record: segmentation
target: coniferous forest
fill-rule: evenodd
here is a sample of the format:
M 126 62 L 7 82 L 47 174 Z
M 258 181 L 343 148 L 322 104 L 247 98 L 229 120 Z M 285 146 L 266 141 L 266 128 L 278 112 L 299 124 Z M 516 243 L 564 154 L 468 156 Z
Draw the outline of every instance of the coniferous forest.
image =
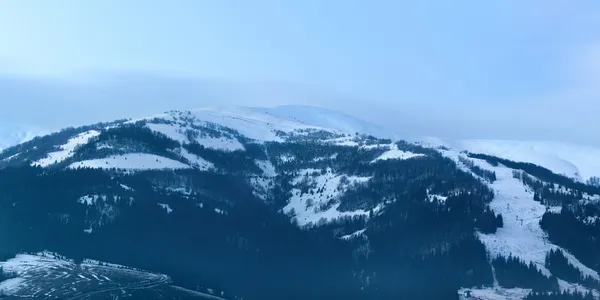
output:
M 543 275 L 538 267 L 512 256 L 491 257 L 477 234 L 492 234 L 504 227 L 504 217 L 489 207 L 495 195 L 489 184 L 497 180 L 496 173 L 484 169 L 466 159 L 456 162 L 434 150 L 403 142 L 394 145 L 400 150 L 418 154 L 415 158 L 403 160 L 376 160 L 385 150 L 375 147 L 352 147 L 322 143 L 300 135 L 287 142 L 254 143 L 241 138 L 245 151 L 219 151 L 193 142 L 174 150 L 179 144 L 167 136 L 154 133 L 138 122 L 103 130 L 92 142 L 77 148 L 72 157 L 49 168 L 31 166 L 31 162 L 43 156 L 38 150 L 27 151 L 36 141 L 10 149 L 1 158 L 23 150 L 24 161 L 4 163 L 0 169 L 0 257 L 4 259 L 25 252 L 54 251 L 77 261 L 89 258 L 165 274 L 171 277 L 175 284 L 192 290 L 209 288 L 223 293 L 227 299 L 459 299 L 458 289 L 492 287 L 496 281 L 503 288 L 525 288 L 534 291 L 527 299 L 588 299 L 590 295 L 560 293 L 557 277 Z M 583 221 L 597 215 L 594 204 L 580 205 L 574 200 L 580 193 L 595 191 L 593 187 L 574 182 L 534 165 L 516 163 L 488 156 L 470 155 L 496 165 L 507 165 L 515 170 L 514 176 L 536 192 L 535 200 L 548 206 L 563 205 L 560 213 L 547 212 L 540 223 L 551 241 L 567 250 L 593 269 L 600 270 L 598 224 Z M 114 169 L 66 168 L 73 160 L 115 156 L 132 151 L 155 154 L 184 163 L 193 155 L 208 159 L 215 169 L 190 169 L 125 172 Z M 300 226 L 292 213 L 282 212 L 291 197 L 310 194 L 308 205 L 324 193 L 325 185 L 312 179 L 328 174 L 341 174 L 336 190 L 344 192 L 314 207 L 315 213 L 336 206 L 340 212 L 363 211 L 367 213 Z M 561 251 L 551 251 L 546 258 L 545 267 L 561 279 L 596 289 L 599 284 L 572 266 Z M 263 170 L 255 161 L 268 161 L 275 170 L 268 185 L 257 185 L 264 180 Z M 64 133 L 36 140 L 49 148 L 66 140 Z M 368 183 L 349 183 L 351 177 L 369 177 Z M 362 137 L 370 144 L 377 145 L 377 139 Z M 461 169 L 456 163 L 464 164 L 470 172 Z M 68 129 L 79 134 L 81 129 Z M 569 189 L 556 189 L 557 184 Z

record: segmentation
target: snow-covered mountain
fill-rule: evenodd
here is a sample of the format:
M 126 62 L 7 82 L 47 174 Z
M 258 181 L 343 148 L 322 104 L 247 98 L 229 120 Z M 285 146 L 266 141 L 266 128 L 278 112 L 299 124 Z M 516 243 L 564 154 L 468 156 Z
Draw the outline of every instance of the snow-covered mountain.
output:
M 446 299 L 446 288 L 452 300 L 459 290 L 464 299 L 522 299 L 532 291 L 600 291 L 600 261 L 592 254 L 600 248 L 594 241 L 600 239 L 600 187 L 585 183 L 599 174 L 595 148 L 553 143 L 485 140 L 450 141 L 430 138 L 417 143 L 398 140 L 394 132 L 334 111 L 302 106 L 266 108 L 223 106 L 184 111 L 173 111 L 134 120 L 123 120 L 67 129 L 6 149 L 0 153 L 0 183 L 5 187 L 0 193 L 0 227 L 12 228 L 4 236 L 13 237 L 18 250 L 26 245 L 37 252 L 40 247 L 163 272 L 188 284 L 203 280 L 225 291 L 251 299 L 272 299 L 262 293 L 252 294 L 258 284 L 267 295 L 265 282 L 279 281 L 279 286 L 301 281 L 301 286 L 287 286 L 298 299 L 324 298 L 325 291 L 341 293 L 330 281 L 334 277 L 346 288 L 344 294 L 359 299 L 394 299 L 399 293 L 425 299 Z M 90 245 L 122 243 L 130 252 L 96 248 Z M 564 237 L 562 227 L 580 233 Z M 247 278 L 257 276 L 261 279 L 247 284 Z M 186 256 L 185 262 L 171 256 Z M 170 265 L 155 264 L 166 259 Z M 56 231 L 49 236 L 46 227 Z M 138 253 L 134 259 L 126 253 Z M 520 278 L 516 284 L 509 279 Z
M 296 121 L 303 124 L 339 130 L 344 132 L 353 133 L 358 133 L 370 135 L 381 138 L 388 138 L 394 140 L 398 140 L 398 135 L 393 131 L 364 120 L 335 111 L 327 109 L 309 106 L 291 105 L 282 106 L 267 108 L 253 108 L 254 110 L 262 112 L 285 119 Z
M 593 177 L 600 177 L 600 148 L 591 146 L 553 141 L 528 141 L 481 139 L 461 140 L 453 140 L 433 138 L 424 138 L 423 144 L 435 147 L 442 146 L 451 148 L 457 151 L 466 151 L 472 153 L 479 153 L 486 154 L 518 162 L 526 162 L 542 166 L 557 174 L 561 174 L 585 183 Z
M 34 138 L 34 137 L 47 134 L 47 131 L 40 129 L 4 124 L 0 124 L 0 150 L 28 141 Z

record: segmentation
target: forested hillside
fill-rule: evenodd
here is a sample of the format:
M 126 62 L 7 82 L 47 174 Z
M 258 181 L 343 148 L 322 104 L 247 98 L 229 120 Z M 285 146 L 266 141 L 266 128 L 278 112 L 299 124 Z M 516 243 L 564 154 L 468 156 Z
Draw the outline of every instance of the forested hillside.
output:
M 556 297 L 591 297 L 584 294 L 567 296 L 561 292 L 598 289 L 600 263 L 597 259 L 597 187 L 577 182 L 536 165 L 509 161 L 486 155 L 454 152 L 450 149 L 427 148 L 411 143 L 296 125 L 281 129 L 268 122 L 251 130 L 202 121 L 190 113 L 173 112 L 164 116 L 134 121 L 122 121 L 69 129 L 8 149 L 0 154 L 0 257 L 9 258 L 18 253 L 33 253 L 45 250 L 60 253 L 78 262 L 90 258 L 166 274 L 179 286 L 205 292 L 210 289 L 228 299 L 470 299 L 470 294 L 517 292 L 534 300 Z

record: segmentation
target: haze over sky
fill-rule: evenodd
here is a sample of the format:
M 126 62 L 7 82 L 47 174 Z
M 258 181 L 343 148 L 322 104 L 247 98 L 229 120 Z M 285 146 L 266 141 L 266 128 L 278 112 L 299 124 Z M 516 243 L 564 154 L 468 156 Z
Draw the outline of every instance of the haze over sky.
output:
M 214 104 L 272 105 L 289 103 L 315 105 L 332 108 L 369 120 L 407 135 L 428 135 L 455 138 L 483 138 L 557 140 L 599 145 L 600 83 L 600 3 L 596 0 L 460 1 L 256 0 L 252 1 L 204 0 L 139 1 L 135 0 L 0 0 L 0 124 L 21 124 L 53 128 L 118 118 L 142 116 L 171 109 L 188 109 Z

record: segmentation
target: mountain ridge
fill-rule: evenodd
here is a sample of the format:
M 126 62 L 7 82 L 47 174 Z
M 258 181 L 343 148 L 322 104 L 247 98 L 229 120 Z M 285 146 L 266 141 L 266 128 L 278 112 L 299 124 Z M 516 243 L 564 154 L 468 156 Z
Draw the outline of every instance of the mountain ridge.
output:
M 592 233 L 599 217 L 600 188 L 559 172 L 554 167 L 516 161 L 486 141 L 453 143 L 436 140 L 415 143 L 353 132 L 356 127 L 370 127 L 351 118 L 338 123 L 335 115 L 324 121 L 305 116 L 307 112 L 291 113 L 289 106 L 282 111 L 242 107 L 216 107 L 187 111 L 174 111 L 135 120 L 122 120 L 68 129 L 0 151 L 0 180 L 7 188 L 0 193 L 0 220 L 17 233 L 0 231 L 0 237 L 12 237 L 15 249 L 49 250 L 163 272 L 188 289 L 198 283 L 252 299 L 263 299 L 281 294 L 257 282 L 244 284 L 243 277 L 260 275 L 264 282 L 276 281 L 296 293 L 297 299 L 326 299 L 326 293 L 341 293 L 342 286 L 349 286 L 348 297 L 394 299 L 399 293 L 429 299 L 471 299 L 467 294 L 486 295 L 482 299 L 498 299 L 499 295 L 518 295 L 521 300 L 533 291 L 588 291 L 596 293 L 600 290 L 600 262 L 589 252 L 598 247 L 582 234 L 580 244 L 574 244 L 557 229 L 568 226 Z M 95 249 L 89 241 L 105 244 L 124 243 L 129 251 L 146 252 L 134 258 L 115 249 Z M 257 264 L 244 272 L 240 267 L 251 260 Z M 340 286 L 326 286 L 332 277 L 339 278 Z M 430 289 L 433 276 L 440 276 L 436 289 Z M 302 290 L 305 285 L 320 286 L 313 291 Z M 151 245 L 159 250 L 142 250 L 141 245 Z M 252 290 L 257 283 L 264 288 L 263 293 Z M 38 188 L 25 189 L 22 181 Z M 164 264 L 156 263 L 159 256 L 166 260 Z M 509 278 L 524 276 L 516 283 Z M 208 250 L 205 240 L 215 245 Z M 54 228 L 49 238 L 46 228 Z M 176 259 L 185 253 L 186 261 Z

